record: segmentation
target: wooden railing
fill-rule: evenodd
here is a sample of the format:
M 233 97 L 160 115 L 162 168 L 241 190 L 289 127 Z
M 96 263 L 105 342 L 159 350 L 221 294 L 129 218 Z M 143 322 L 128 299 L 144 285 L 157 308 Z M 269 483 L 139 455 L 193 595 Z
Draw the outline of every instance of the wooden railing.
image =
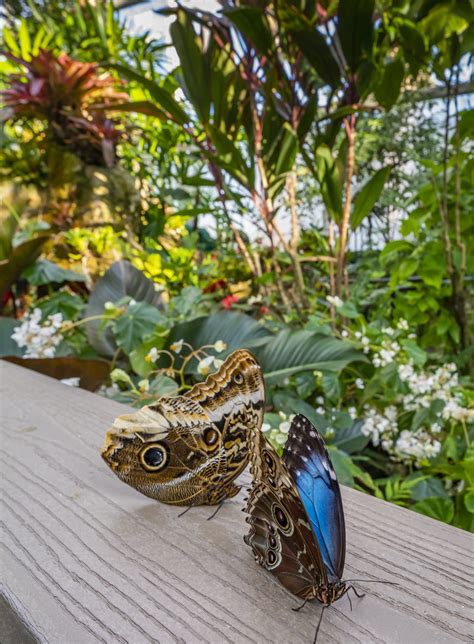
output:
M 179 509 L 152 501 L 120 482 L 101 460 L 99 453 L 105 431 L 115 417 L 127 410 L 123 405 L 75 388 L 0 360 L 2 446 L 1 450 L 2 508 L 0 517 L 3 524 L 1 566 L 3 599 L 0 603 L 1 644 L 20 644 L 37 641 L 62 644 L 169 642 L 311 643 L 321 607 L 313 601 L 297 614 L 291 610 L 300 603 L 257 565 L 241 537 L 246 533 L 241 495 L 226 503 L 214 519 L 206 521 L 213 509 L 197 506 L 178 519 Z M 348 579 L 389 580 L 399 585 L 357 582 L 356 586 L 367 594 L 363 599 L 353 601 L 352 613 L 346 597 L 326 611 L 317 642 L 369 642 L 430 643 L 473 641 L 473 540 L 470 534 L 349 489 L 344 489 L 348 554 L 345 574 Z

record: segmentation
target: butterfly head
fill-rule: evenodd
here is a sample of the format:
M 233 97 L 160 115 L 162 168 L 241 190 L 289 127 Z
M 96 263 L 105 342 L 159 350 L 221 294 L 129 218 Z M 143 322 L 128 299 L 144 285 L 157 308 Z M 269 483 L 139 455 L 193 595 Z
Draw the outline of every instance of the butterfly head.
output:
M 329 606 L 339 599 L 346 593 L 348 589 L 344 581 L 338 580 L 333 583 L 329 583 L 325 586 L 315 588 L 316 594 L 316 598 L 325 606 Z

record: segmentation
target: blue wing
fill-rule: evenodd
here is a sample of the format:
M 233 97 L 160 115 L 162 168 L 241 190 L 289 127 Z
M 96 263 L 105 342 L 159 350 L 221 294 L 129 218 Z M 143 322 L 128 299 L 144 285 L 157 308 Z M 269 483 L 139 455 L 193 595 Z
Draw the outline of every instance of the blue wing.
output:
M 292 422 L 283 455 L 283 460 L 296 485 L 300 497 L 312 526 L 330 582 L 341 579 L 345 561 L 345 523 L 341 495 L 335 472 L 321 436 L 317 430 L 305 416 L 297 415 Z

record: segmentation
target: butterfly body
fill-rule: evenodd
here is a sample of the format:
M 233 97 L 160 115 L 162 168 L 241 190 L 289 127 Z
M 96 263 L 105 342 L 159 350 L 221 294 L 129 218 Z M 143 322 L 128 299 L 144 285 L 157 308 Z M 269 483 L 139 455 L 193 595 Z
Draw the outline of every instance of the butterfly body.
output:
M 316 599 L 327 607 L 346 593 L 348 588 L 342 578 L 345 554 L 345 532 L 342 502 L 336 476 L 320 435 L 311 423 L 303 416 L 299 415 L 292 422 L 287 443 L 281 460 L 260 431 L 251 434 L 251 467 L 254 480 L 249 496 L 246 510 L 250 531 L 244 540 L 252 549 L 257 562 L 277 577 L 282 585 L 295 595 L 305 600 Z
M 263 419 L 264 403 L 264 385 L 261 370 L 253 355 L 243 349 L 230 355 L 216 374 L 210 375 L 204 383 L 199 383 L 182 396 L 164 397 L 134 413 L 118 417 L 107 433 L 101 455 L 120 479 L 144 494 L 161 502 L 184 506 L 205 504 L 214 505 L 237 494 L 240 489 L 233 482 L 248 463 L 248 436 L 251 431 L 258 431 Z

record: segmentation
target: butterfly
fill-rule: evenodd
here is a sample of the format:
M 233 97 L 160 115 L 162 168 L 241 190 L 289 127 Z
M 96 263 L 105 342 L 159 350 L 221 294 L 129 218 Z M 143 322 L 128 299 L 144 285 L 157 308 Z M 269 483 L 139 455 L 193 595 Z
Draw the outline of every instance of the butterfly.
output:
M 253 482 L 247 502 L 246 512 L 250 530 L 243 540 L 252 547 L 256 562 L 275 575 L 283 586 L 295 595 L 307 601 L 316 598 L 325 608 L 341 597 L 351 588 L 360 596 L 354 588 L 342 580 L 345 558 L 345 525 L 341 495 L 335 472 L 321 436 L 309 420 L 302 415 L 298 415 L 292 420 L 286 445 L 281 460 L 260 430 L 252 432 L 250 439 L 250 459 Z
M 265 393 L 262 371 L 254 356 L 246 350 L 237 350 L 229 356 L 216 373 L 209 375 L 204 383 L 198 383 L 183 395 L 162 397 L 135 413 L 118 417 L 107 433 L 101 453 L 104 460 L 121 480 L 145 495 L 165 503 L 191 506 L 203 504 L 214 505 L 234 496 L 241 489 L 233 483 L 248 463 L 248 439 L 250 432 L 259 432 L 263 419 Z

